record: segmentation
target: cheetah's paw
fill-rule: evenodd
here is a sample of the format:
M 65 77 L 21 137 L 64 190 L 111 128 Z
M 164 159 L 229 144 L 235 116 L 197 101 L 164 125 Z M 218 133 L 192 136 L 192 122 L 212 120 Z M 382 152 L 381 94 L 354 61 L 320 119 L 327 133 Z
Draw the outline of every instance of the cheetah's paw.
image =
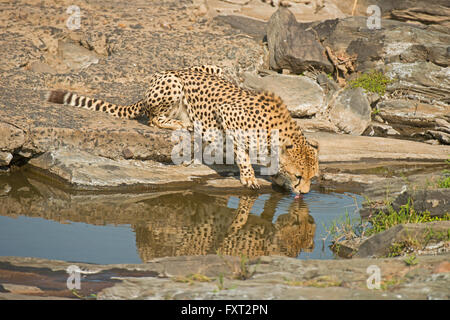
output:
M 247 187 L 254 190 L 260 189 L 260 186 L 255 177 L 243 177 L 240 179 L 242 184 Z

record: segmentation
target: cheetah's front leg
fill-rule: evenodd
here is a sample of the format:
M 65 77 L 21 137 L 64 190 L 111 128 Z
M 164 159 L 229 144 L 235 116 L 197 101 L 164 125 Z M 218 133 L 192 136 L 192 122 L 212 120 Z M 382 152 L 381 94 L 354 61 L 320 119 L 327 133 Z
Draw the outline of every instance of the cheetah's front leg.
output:
M 249 154 L 244 150 L 239 147 L 236 151 L 236 156 L 237 164 L 239 168 L 240 172 L 240 182 L 245 186 L 252 189 L 258 189 L 261 187 L 257 181 L 250 159 Z
M 239 200 L 239 204 L 235 214 L 235 216 L 228 230 L 228 235 L 231 235 L 236 233 L 246 224 L 252 208 L 254 204 L 254 203 L 258 197 L 257 195 L 252 195 L 254 196 L 244 196 Z
M 240 171 L 240 181 L 245 186 L 252 189 L 259 189 L 260 186 L 256 179 L 248 151 L 248 143 L 246 135 L 242 130 L 244 129 L 237 122 L 236 124 L 235 114 L 245 114 L 245 109 L 240 106 L 232 105 L 221 105 L 216 108 L 218 123 L 223 127 L 227 134 L 230 134 L 234 142 L 234 152 L 237 164 Z

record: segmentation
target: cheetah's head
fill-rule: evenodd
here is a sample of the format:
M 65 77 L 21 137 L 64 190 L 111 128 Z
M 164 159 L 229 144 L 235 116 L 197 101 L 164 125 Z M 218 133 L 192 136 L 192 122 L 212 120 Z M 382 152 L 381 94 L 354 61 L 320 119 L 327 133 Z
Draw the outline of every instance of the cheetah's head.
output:
M 310 192 L 311 179 L 319 174 L 318 155 L 319 147 L 317 142 L 313 140 L 307 140 L 302 134 L 295 134 L 293 138 L 281 146 L 279 161 L 279 172 L 273 179 L 275 183 L 297 194 Z

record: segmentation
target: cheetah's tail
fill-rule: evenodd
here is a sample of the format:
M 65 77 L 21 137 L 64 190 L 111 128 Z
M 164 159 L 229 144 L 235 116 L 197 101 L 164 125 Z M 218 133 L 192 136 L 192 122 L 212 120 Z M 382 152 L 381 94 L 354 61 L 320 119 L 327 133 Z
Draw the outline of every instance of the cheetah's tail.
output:
M 141 114 L 144 106 L 144 102 L 142 100 L 134 104 L 124 106 L 112 104 L 98 99 L 81 96 L 71 92 L 64 90 L 54 90 L 47 93 L 46 100 L 49 102 L 83 108 L 91 110 L 100 111 L 108 113 L 120 118 L 124 118 L 133 119 Z

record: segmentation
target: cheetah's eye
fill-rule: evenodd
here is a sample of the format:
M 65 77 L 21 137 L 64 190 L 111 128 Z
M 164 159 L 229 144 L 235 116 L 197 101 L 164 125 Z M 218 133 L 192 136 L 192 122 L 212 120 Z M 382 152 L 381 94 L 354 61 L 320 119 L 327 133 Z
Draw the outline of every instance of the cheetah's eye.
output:
M 293 148 L 293 145 L 287 145 L 284 147 L 288 150 Z

